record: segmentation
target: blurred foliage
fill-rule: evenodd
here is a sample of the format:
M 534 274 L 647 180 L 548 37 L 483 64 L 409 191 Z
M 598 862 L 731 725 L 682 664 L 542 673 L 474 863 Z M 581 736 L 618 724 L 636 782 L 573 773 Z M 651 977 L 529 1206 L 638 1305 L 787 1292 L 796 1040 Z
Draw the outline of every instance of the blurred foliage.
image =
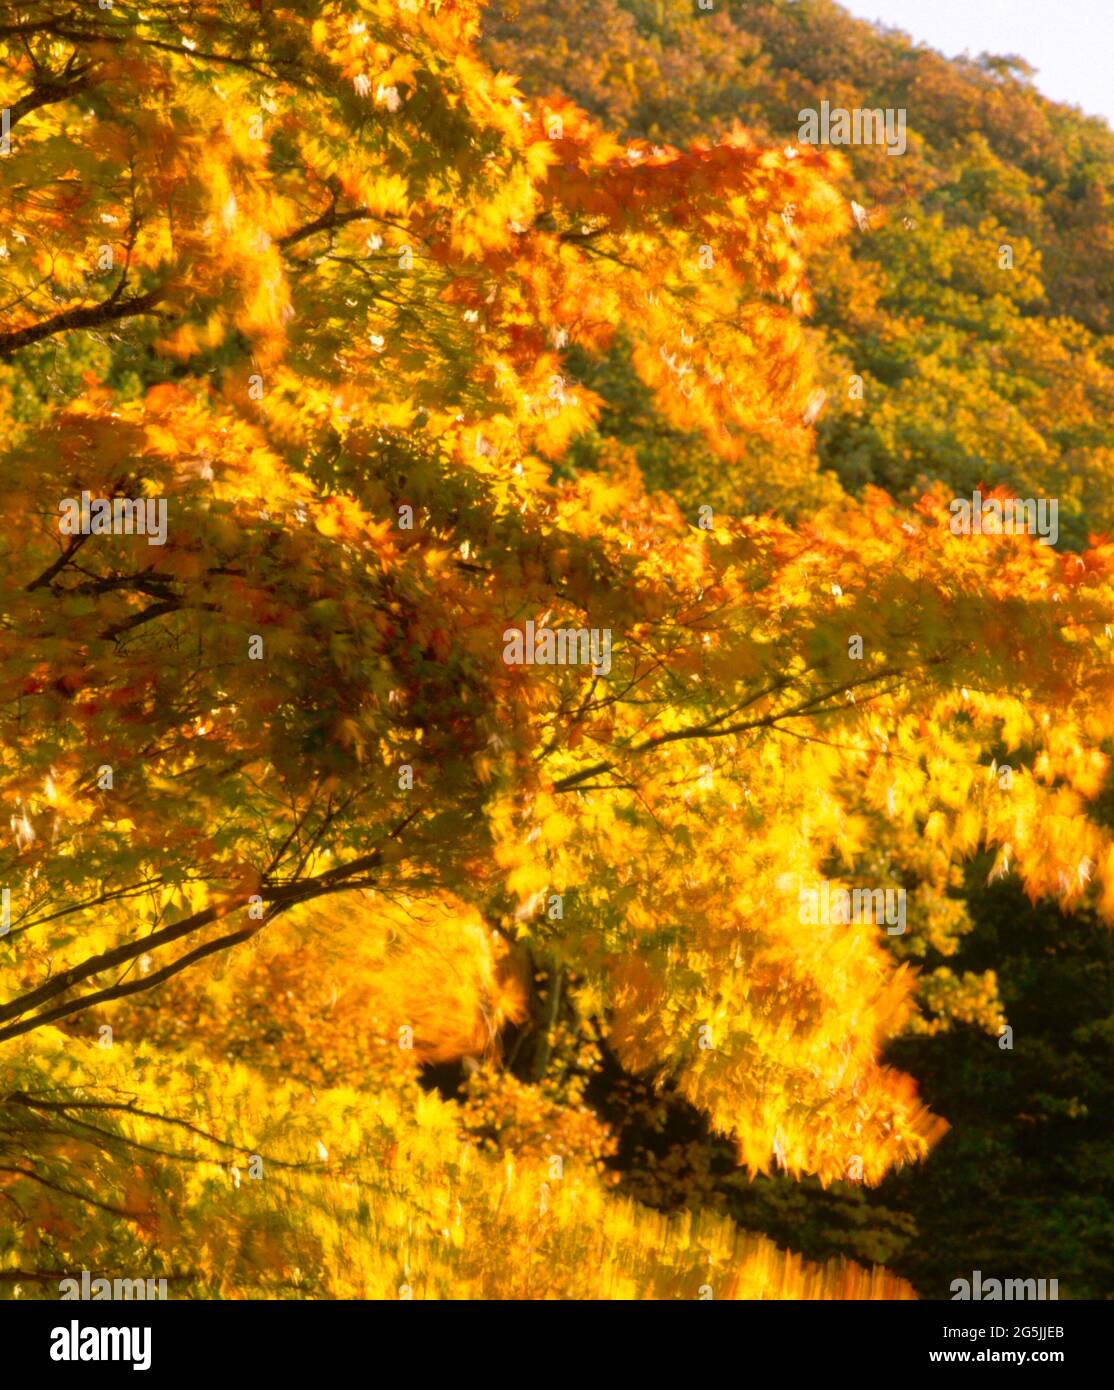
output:
M 483 12 L 475 0 L 144 3 L 68 15 L 33 0 L 0 27 L 0 101 L 15 117 L 0 190 L 0 394 L 8 523 L 0 537 L 0 881 L 12 890 L 0 1006 L 0 1290 L 32 1297 L 75 1270 L 169 1279 L 185 1297 L 881 1297 L 935 1289 L 945 1263 L 985 1247 L 973 1213 L 955 1219 L 972 1240 L 925 1252 L 936 1220 L 997 1176 L 1018 1217 L 1026 1126 L 1068 1149 L 1084 1177 L 1062 1210 L 1034 1190 L 1035 1228 L 1066 1289 L 1098 1276 L 1059 1226 L 1081 1214 L 1105 1230 L 1101 1067 L 1109 1043 L 1109 975 L 1072 977 L 1114 921 L 1114 846 L 1106 783 L 1114 721 L 1114 548 L 1104 537 L 1111 449 L 1109 131 L 1038 99 L 1014 60 L 950 64 L 854 22 L 823 0 L 707 14 L 682 3 L 523 5 L 476 50 Z M 1060 496 L 1068 552 L 1019 536 L 953 534 L 947 494 L 979 483 Z M 820 100 L 909 105 L 909 155 L 797 147 L 796 108 Z M 991 941 L 970 866 L 1074 915 L 1053 946 Z M 879 920 L 802 920 L 798 892 L 821 879 L 906 892 L 909 930 L 891 936 Z M 65 532 L 58 504 L 79 494 L 165 503 L 172 520 L 156 551 L 131 530 Z M 608 634 L 607 665 L 511 661 L 506 647 L 557 625 Z M 994 1041 L 1016 1007 L 1016 1054 Z
M 583 467 L 609 457 L 609 435 L 634 445 L 643 472 L 694 514 L 697 506 L 807 514 L 842 487 L 855 494 L 873 484 L 912 498 L 937 479 L 960 496 L 983 484 L 1060 500 L 1060 544 L 1076 547 L 1114 521 L 1114 135 L 1101 120 L 1042 98 L 1025 63 L 1014 56 L 950 59 L 854 18 L 829 0 L 750 0 L 702 10 L 691 0 L 519 0 L 489 9 L 483 43 L 492 60 L 521 74 L 527 91 L 562 90 L 629 135 L 671 141 L 711 135 L 740 118 L 769 141 L 796 142 L 802 108 L 907 108 L 909 149 L 899 158 L 866 146 L 839 147 L 847 163 L 840 187 L 868 211 L 868 228 L 813 258 L 817 311 L 810 330 L 826 397 L 810 444 L 755 434 L 744 466 L 725 474 L 697 437 L 662 428 L 620 345 L 584 376 L 609 402 L 596 431 L 576 440 L 570 455 Z M 921 840 L 889 827 L 865 877 L 908 885 L 918 902 L 918 930 L 886 941 L 897 957 L 918 965 L 920 1010 L 886 1055 L 922 1081 L 934 1108 L 954 1125 L 923 1165 L 887 1177 L 877 1189 L 769 1173 L 750 1178 L 736 1170 L 731 1150 L 681 1098 L 620 1071 L 598 1084 L 598 1100 L 618 1130 L 623 1188 L 666 1209 L 709 1204 L 817 1259 L 839 1254 L 884 1263 L 910 1277 L 924 1296 L 948 1297 L 950 1280 L 973 1270 L 1060 1277 L 1061 1296 L 1110 1297 L 1114 1167 L 1109 1095 L 1112 988 L 1110 935 L 1088 916 L 1032 906 L 1006 881 L 984 884 L 996 861 L 981 856 L 966 873 Z M 1014 1051 L 999 1051 L 998 1030 L 1007 1021 L 1017 1030 Z M 1013 269 L 1000 269 L 1002 246 L 1012 248 Z

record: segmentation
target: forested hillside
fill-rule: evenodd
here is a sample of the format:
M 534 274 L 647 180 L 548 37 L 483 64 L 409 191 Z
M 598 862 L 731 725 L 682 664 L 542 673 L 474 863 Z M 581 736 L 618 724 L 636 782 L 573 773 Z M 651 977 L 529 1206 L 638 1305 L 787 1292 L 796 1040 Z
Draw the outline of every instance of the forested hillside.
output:
M 724 504 L 790 511 L 831 495 L 828 473 L 855 494 L 871 483 L 910 499 L 936 478 L 962 494 L 1001 482 L 1023 496 L 1059 498 L 1061 535 L 1074 547 L 1112 524 L 1114 465 L 1114 135 L 1104 121 L 1049 102 L 1034 90 L 1024 60 L 992 55 L 972 63 L 951 60 L 853 18 L 831 0 L 721 0 L 711 12 L 691 0 L 517 0 L 490 13 L 483 46 L 492 63 L 520 75 L 529 92 L 562 91 L 626 136 L 674 142 L 716 138 L 739 122 L 771 145 L 796 141 L 804 108 L 906 108 L 909 147 L 897 158 L 875 144 L 841 146 L 840 190 L 863 208 L 870 221 L 813 262 L 817 310 L 811 321 L 826 399 L 812 440 L 789 452 L 779 431 L 753 442 L 746 467 L 727 480 L 691 434 L 661 431 L 640 393 L 622 345 L 585 380 L 606 383 L 615 408 L 604 416 L 603 430 L 636 443 L 647 475 L 676 493 L 723 488 Z M 1012 269 L 999 268 L 1001 246 L 1012 248 Z

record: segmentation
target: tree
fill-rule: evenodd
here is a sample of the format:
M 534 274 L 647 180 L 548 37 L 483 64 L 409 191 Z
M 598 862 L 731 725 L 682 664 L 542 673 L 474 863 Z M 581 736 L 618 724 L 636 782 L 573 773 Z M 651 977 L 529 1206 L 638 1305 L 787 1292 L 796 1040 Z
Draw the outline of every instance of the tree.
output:
M 191 1289 L 292 1288 L 311 1266 L 313 1288 L 537 1295 L 537 1265 L 497 1265 L 544 1199 L 553 1211 L 554 1254 L 571 1259 L 595 1213 L 612 1258 L 597 1289 L 696 1295 L 695 1230 L 735 1295 L 771 1280 L 769 1253 L 702 1219 L 675 1240 L 653 1216 L 605 1201 L 594 1131 L 577 1182 L 539 1197 L 543 1157 L 523 1157 L 531 1182 L 508 1216 L 492 1156 L 461 1178 L 449 1136 L 528 1128 L 517 1088 L 485 1077 L 459 1111 L 386 1066 L 374 1100 L 332 1082 L 321 1106 L 267 1095 L 256 1067 L 215 1061 L 203 1036 L 114 1046 L 108 1062 L 66 1033 L 167 985 L 193 987 L 227 953 L 297 923 L 309 973 L 325 967 L 333 915 L 367 928 L 390 905 L 437 913 L 470 967 L 460 987 L 480 1013 L 481 1066 L 497 1067 L 502 1027 L 521 1020 L 514 1068 L 560 1113 L 580 1104 L 562 1050 L 603 1038 L 625 1066 L 665 1076 L 735 1144 L 742 1165 L 868 1181 L 923 1155 L 942 1127 L 879 1052 L 911 1010 L 909 971 L 895 968 L 878 922 L 802 919 L 799 891 L 853 870 L 883 827 L 922 837 L 951 865 L 985 840 L 1035 893 L 1114 910 L 1110 835 L 1085 812 L 1102 779 L 1110 720 L 1111 548 L 1059 556 L 1026 536 L 953 536 L 940 495 L 909 514 L 875 492 L 799 524 L 722 515 L 649 492 L 622 449 L 596 472 L 562 473 L 561 459 L 602 403 L 567 377 L 566 347 L 597 358 L 625 331 L 633 365 L 663 420 L 696 432 L 729 469 L 761 428 L 798 441 L 812 384 L 806 263 L 850 225 L 826 154 L 757 146 L 741 129 L 685 149 L 615 141 L 568 101 L 528 102 L 475 56 L 475 7 L 314 4 L 254 9 L 214 2 L 61 16 L 32 2 L 0 31 L 13 128 L 3 193 L 9 240 L 0 346 L 32 400 L 4 466 L 12 523 L 3 536 L 2 787 L 13 827 L 0 867 L 11 897 L 0 1027 L 15 1076 L 2 1104 L 7 1196 L 20 1218 L 5 1258 L 18 1260 L 45 1202 L 86 1204 L 123 1224 L 83 1245 L 68 1214 L 54 1233 L 67 1259 L 107 1250 L 124 1267 L 228 1197 L 214 1151 L 293 1166 L 243 1240 L 181 1275 Z M 475 1038 L 432 950 L 404 945 L 394 974 L 363 965 L 385 1037 Z M 559 663 L 514 662 L 558 630 L 580 632 Z M 80 374 L 81 390 L 54 400 L 43 352 Z M 371 1225 L 358 1266 L 341 1275 L 342 1227 Z M 854 1270 L 799 1278 L 807 1289 L 877 1288 Z M 425 1190 L 429 1231 L 402 1257 L 396 1244 Z M 205 1126 L 165 1111 L 202 1078 Z M 119 1201 L 91 1200 L 89 1163 L 124 1187 Z M 274 1229 L 301 1221 L 297 1263 L 278 1257 Z M 1006 796 L 992 760 L 1004 746 L 1016 763 Z M 393 1177 L 392 1144 L 410 1145 L 405 1179 Z M 585 1291 L 571 1265 L 556 1292 Z

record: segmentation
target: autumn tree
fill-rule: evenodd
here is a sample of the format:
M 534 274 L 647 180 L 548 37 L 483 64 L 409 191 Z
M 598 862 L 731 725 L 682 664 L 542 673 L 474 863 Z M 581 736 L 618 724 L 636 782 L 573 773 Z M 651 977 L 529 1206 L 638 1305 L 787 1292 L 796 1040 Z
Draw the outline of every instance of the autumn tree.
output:
M 21 6 L 0 28 L 3 102 L 13 118 L 2 168 L 7 527 L 2 538 L 1 787 L 11 821 L 0 873 L 8 893 L 0 1029 L 10 1075 L 0 1108 L 2 1195 L 17 1217 L 3 1249 L 8 1286 L 42 1283 L 79 1260 L 155 1261 L 190 1292 L 354 1292 L 361 1296 L 702 1296 L 893 1291 L 883 1275 L 786 1267 L 719 1218 L 688 1215 L 680 1227 L 608 1194 L 606 1135 L 587 1118 L 575 1074 L 604 1043 L 626 1068 L 667 1081 L 733 1142 L 741 1166 L 871 1182 L 922 1156 L 944 1127 L 879 1053 L 913 1011 L 910 970 L 896 967 L 877 922 L 802 922 L 799 891 L 856 874 L 879 842 L 872 884 L 923 874 L 926 910 L 946 897 L 949 869 L 986 844 L 1031 893 L 1114 913 L 1114 848 L 1088 807 L 1105 776 L 1111 689 L 1111 548 L 1061 555 L 1024 536 L 953 536 L 940 494 L 904 511 L 877 491 L 791 524 L 653 492 L 621 443 L 581 472 L 567 462 L 606 404 L 567 364 L 602 358 L 620 335 L 657 419 L 699 437 L 724 471 L 740 466 L 758 433 L 804 449 L 816 363 L 803 322 L 813 302 L 806 268 L 852 225 L 829 155 L 760 144 L 740 128 L 684 147 L 614 139 L 568 99 L 529 100 L 476 56 L 477 7 L 371 1 L 250 7 L 211 0 L 195 5 Z M 525 630 L 607 633 L 607 663 L 513 664 L 505 656 Z M 92 498 L 164 507 L 165 532 L 60 524 Z M 418 1062 L 467 1054 L 476 1078 L 462 1106 L 420 1090 Z M 268 994 L 287 1090 L 248 1018 Z M 242 1028 L 217 1045 L 205 1020 L 221 1009 Z M 325 984 L 346 990 L 319 1044 Z M 207 1218 L 219 1209 L 238 1235 L 221 1241 Z M 181 997 L 185 1029 L 158 1002 Z

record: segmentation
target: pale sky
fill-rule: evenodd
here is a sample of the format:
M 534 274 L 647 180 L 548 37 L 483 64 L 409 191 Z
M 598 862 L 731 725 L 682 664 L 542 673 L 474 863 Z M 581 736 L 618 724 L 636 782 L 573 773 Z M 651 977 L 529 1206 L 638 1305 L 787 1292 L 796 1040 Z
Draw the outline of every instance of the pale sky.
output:
M 895 27 L 952 58 L 967 50 L 973 59 L 983 51 L 999 55 L 1018 54 L 1038 70 L 1033 79 L 1040 92 L 1054 100 L 1081 107 L 1087 114 L 1103 116 L 1114 128 L 1114 0 L 838 0 L 854 16 Z

